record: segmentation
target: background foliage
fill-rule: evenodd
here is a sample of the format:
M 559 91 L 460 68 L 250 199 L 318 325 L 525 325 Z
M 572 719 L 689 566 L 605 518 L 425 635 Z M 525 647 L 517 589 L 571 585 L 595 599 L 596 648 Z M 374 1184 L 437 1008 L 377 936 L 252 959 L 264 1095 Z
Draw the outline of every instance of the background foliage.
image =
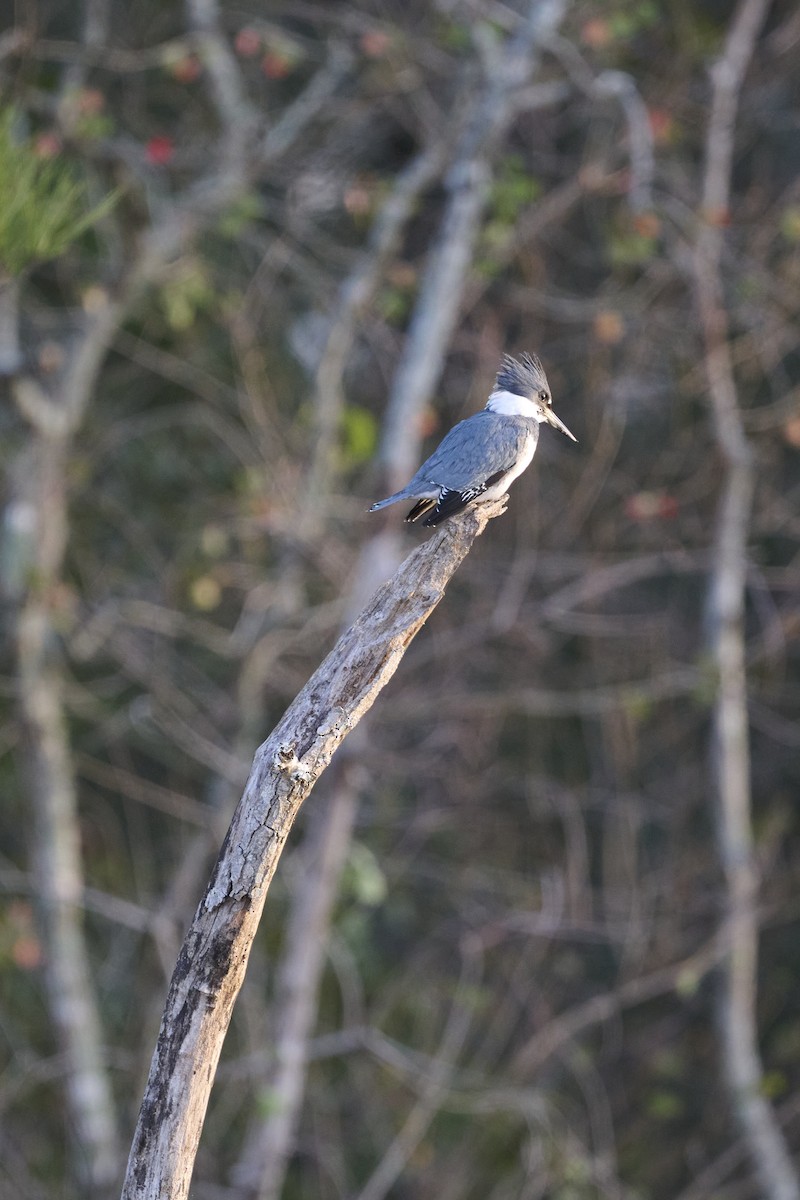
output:
M 708 400 L 691 265 L 698 222 L 724 227 L 723 281 L 732 362 L 757 481 L 748 539 L 746 639 L 760 950 L 756 999 L 765 1092 L 792 1151 L 800 1147 L 798 627 L 800 200 L 800 24 L 795 6 L 775 0 L 759 35 L 739 103 L 729 211 L 700 212 L 711 62 L 721 51 L 732 13 L 714 0 L 572 2 L 484 161 L 488 187 L 452 334 L 440 345 L 435 387 L 411 423 L 425 447 L 484 402 L 503 350 L 538 350 L 576 447 L 547 432 L 505 515 L 481 539 L 373 714 L 348 770 L 357 805 L 329 917 L 315 933 L 323 956 L 300 1117 L 270 1188 L 247 1175 L 260 1135 L 287 1102 L 273 1076 L 273 1045 L 285 1019 L 279 967 L 293 951 L 287 923 L 316 879 L 310 827 L 286 851 L 223 1056 L 196 1169 L 193 1195 L 308 1197 L 758 1197 L 720 1060 L 715 939 L 728 907 L 708 765 L 715 669 L 707 654 L 704 619 L 722 469 Z M 383 432 L 386 404 L 453 191 L 447 173 L 475 98 L 502 76 L 516 9 L 487 2 L 265 3 L 180 5 L 24 3 L 0 43 L 0 256 L 4 592 L 0 964 L 0 1156 L 7 1194 L 40 1200 L 119 1182 L 173 961 L 258 744 L 333 642 L 353 589 L 359 551 L 379 529 L 363 511 L 396 480 Z M 62 906 L 74 906 L 87 953 L 86 1000 L 98 1013 L 96 1055 L 78 1066 L 47 975 Z M 107 1078 L 113 1098 L 110 1167 L 83 1145 L 69 1082 L 83 1070 Z M 80 846 L 63 893 L 51 797 L 72 777 Z M 379 253 L 375 233 L 413 163 L 427 152 L 432 164 L 391 247 Z M 320 366 L 350 312 L 342 369 L 332 383 Z M 373 263 L 375 278 L 351 311 L 349 287 Z M 635 157 L 637 113 L 654 166 Z M 323 810 L 340 776 L 311 797 Z

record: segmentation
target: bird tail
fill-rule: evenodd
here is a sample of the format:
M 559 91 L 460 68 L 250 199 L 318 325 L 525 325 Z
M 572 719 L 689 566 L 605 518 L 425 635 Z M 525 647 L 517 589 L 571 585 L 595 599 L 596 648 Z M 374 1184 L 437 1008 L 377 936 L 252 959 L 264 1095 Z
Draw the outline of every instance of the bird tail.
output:
M 384 499 L 372 504 L 367 511 L 372 513 L 398 502 L 407 496 L 405 491 L 400 491 Z

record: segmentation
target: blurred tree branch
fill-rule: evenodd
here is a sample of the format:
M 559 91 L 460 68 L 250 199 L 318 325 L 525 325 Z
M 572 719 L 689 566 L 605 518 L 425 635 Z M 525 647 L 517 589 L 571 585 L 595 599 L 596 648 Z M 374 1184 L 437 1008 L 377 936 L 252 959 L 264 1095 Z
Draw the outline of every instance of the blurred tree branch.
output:
M 424 189 L 432 183 L 440 170 L 444 152 L 441 146 L 435 145 L 421 151 L 399 175 L 373 224 L 367 247 L 360 261 L 340 289 L 332 323 L 315 377 L 315 426 L 311 465 L 308 473 L 304 507 L 305 521 L 301 519 L 301 527 L 319 518 L 330 484 L 343 405 L 342 383 L 345 367 L 357 333 L 358 321 L 372 300 L 388 263 L 397 249 L 404 230 Z
M 477 939 L 467 939 L 461 948 L 462 964 L 460 976 L 436 1054 L 428 1065 L 428 1070 L 417 1097 L 406 1118 L 404 1123 L 358 1194 L 357 1200 L 383 1200 L 400 1177 L 409 1160 L 417 1149 L 442 1104 L 456 1068 L 456 1061 L 463 1048 L 474 1019 L 474 1009 L 470 1001 L 479 982 L 481 958 Z
M 350 848 L 359 797 L 350 763 L 345 763 L 328 795 L 320 795 L 303 842 L 292 863 L 296 871 L 286 931 L 284 951 L 275 969 L 274 1043 L 262 1086 L 269 1101 L 267 1115 L 253 1114 L 241 1154 L 231 1174 L 239 1195 L 264 1200 L 280 1197 L 293 1146 L 305 1091 L 310 1042 L 318 1016 L 318 992 L 325 961 L 332 913 Z
M 419 418 L 439 375 L 448 343 L 457 320 L 466 276 L 472 261 L 474 246 L 491 181 L 490 163 L 505 130 L 515 114 L 515 99 L 518 89 L 528 82 L 535 71 L 547 40 L 557 30 L 566 10 L 566 0 L 532 0 L 517 32 L 492 56 L 484 88 L 477 90 L 464 120 L 462 132 L 444 182 L 448 198 L 437 238 L 429 255 L 408 332 L 407 346 L 390 394 L 381 443 L 381 457 L 387 471 L 387 490 L 398 488 L 415 470 Z
M 719 849 L 727 885 L 726 907 L 731 929 L 731 948 L 725 962 L 719 1003 L 722 1065 L 732 1102 L 765 1196 L 772 1200 L 798 1200 L 800 1184 L 770 1104 L 764 1093 L 756 1010 L 758 986 L 758 872 L 753 840 L 744 619 L 747 569 L 747 544 L 754 485 L 753 456 L 743 428 L 732 364 L 722 274 L 724 230 L 730 219 L 731 187 L 737 111 L 745 74 L 770 5 L 768 0 L 739 0 L 721 56 L 712 67 L 712 105 L 707 129 L 701 215 L 694 248 L 694 274 L 698 312 L 703 336 L 706 377 L 723 474 L 707 607 L 708 646 L 719 677 L 713 712 L 712 777 L 717 803 Z
M 26 733 L 27 762 L 36 824 L 33 861 L 47 953 L 46 978 L 54 1028 L 67 1056 L 66 1086 L 68 1103 L 81 1151 L 76 1170 L 88 1188 L 103 1191 L 117 1178 L 120 1145 L 116 1125 L 115 1108 L 102 1048 L 104 1043 L 82 926 L 83 877 L 77 810 L 77 793 L 64 706 L 64 684 L 61 665 L 55 656 L 52 609 L 66 537 L 65 459 L 63 439 L 37 438 L 33 466 L 33 484 L 27 498 L 38 533 L 35 561 L 38 585 L 28 590 L 17 616 L 17 650 L 20 709 Z
M 728 929 L 723 929 L 708 943 L 682 961 L 624 981 L 614 990 L 592 997 L 555 1017 L 518 1049 L 514 1059 L 513 1070 L 516 1077 L 533 1078 L 551 1056 L 595 1026 L 607 1021 L 624 1008 L 641 1004 L 672 991 L 694 991 L 729 951 L 730 939 Z

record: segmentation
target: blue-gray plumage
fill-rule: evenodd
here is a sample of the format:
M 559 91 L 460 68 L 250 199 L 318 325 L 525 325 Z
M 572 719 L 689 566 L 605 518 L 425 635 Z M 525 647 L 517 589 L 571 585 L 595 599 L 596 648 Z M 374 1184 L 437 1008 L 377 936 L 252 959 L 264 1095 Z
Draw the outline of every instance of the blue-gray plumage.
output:
M 407 485 L 397 493 L 370 506 L 370 513 L 402 500 L 417 500 L 405 519 L 412 522 L 425 515 L 424 526 L 435 526 L 478 500 L 496 499 L 505 493 L 510 484 L 530 464 L 538 442 L 539 425 L 544 421 L 576 440 L 553 412 L 550 391 L 539 357 L 525 353 L 518 360 L 505 355 L 485 409 L 453 427 Z

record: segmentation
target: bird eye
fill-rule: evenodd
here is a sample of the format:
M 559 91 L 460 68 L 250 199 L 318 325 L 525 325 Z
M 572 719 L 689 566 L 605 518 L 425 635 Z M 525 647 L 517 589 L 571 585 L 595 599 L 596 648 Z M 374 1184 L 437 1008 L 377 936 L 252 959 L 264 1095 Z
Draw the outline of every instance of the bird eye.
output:
M 542 389 L 539 393 L 539 397 L 540 401 L 549 407 L 552 405 L 552 400 L 550 395 L 547 390 Z

